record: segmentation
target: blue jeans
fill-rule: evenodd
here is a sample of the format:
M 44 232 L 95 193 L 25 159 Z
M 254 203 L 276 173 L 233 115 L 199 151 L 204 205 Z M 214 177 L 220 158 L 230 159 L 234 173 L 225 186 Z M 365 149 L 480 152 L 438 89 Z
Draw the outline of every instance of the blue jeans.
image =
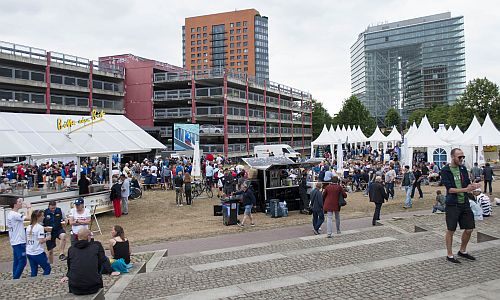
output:
M 412 200 L 411 196 L 412 188 L 414 187 L 410 186 L 404 186 L 406 194 L 405 205 L 407 207 L 412 207 Z
M 51 271 L 51 267 L 48 261 L 48 260 L 47 256 L 45 252 L 42 253 L 37 255 L 27 255 L 30 266 L 31 272 L 31 277 L 36 277 L 38 272 L 38 266 L 41 266 L 43 270 L 43 275 L 49 275 Z
M 26 260 L 26 244 L 17 244 L 19 245 L 14 245 L 12 246 L 13 250 L 13 279 L 19 279 L 24 270 L 27 261 Z
M 319 230 L 321 226 L 324 221 L 324 213 L 323 211 L 319 211 L 317 212 L 313 211 L 313 217 L 312 222 L 314 230 L 318 231 Z
M 388 195 L 389 196 L 391 196 L 391 198 L 394 198 L 395 194 L 394 187 L 394 182 L 389 182 L 391 183 L 386 183 L 386 187 Z

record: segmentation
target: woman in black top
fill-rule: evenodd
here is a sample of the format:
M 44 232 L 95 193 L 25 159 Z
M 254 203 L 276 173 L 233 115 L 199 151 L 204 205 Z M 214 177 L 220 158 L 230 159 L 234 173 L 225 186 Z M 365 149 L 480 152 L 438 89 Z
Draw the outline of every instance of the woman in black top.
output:
M 114 259 L 118 259 L 123 258 L 126 264 L 130 264 L 130 254 L 131 256 L 129 240 L 125 238 L 124 231 L 122 227 L 118 225 L 114 225 L 113 230 L 112 229 L 111 234 L 113 238 L 110 241 L 110 250 L 111 254 Z

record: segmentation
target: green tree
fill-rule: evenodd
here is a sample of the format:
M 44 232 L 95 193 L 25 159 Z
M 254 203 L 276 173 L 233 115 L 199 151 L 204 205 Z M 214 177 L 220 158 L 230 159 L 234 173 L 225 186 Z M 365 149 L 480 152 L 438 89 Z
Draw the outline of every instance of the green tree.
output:
M 333 119 L 333 125 L 342 124 L 346 126 L 352 126 L 359 125 L 361 129 L 366 136 L 370 136 L 374 131 L 376 126 L 376 122 L 374 118 L 370 114 L 366 108 L 356 96 L 353 95 L 345 100 L 344 101 L 341 110 L 337 113 Z
M 416 122 L 417 125 L 420 125 L 420 123 L 423 117 L 428 114 L 428 113 L 427 109 L 416 109 L 418 110 L 413 111 L 408 118 L 408 127 L 415 122 Z
M 401 123 L 401 118 L 399 113 L 395 108 L 391 108 L 387 111 L 384 122 L 386 128 L 392 128 L 393 126 L 397 126 L 395 127 L 399 128 Z
M 317 138 L 320 134 L 323 128 L 323 125 L 327 125 L 328 129 L 331 123 L 332 125 L 332 118 L 325 107 L 324 107 L 322 103 L 316 100 L 313 100 L 313 111 L 312 115 L 313 131 L 313 140 Z
M 448 124 L 459 125 L 462 130 L 466 129 L 470 125 L 473 115 L 477 116 L 480 122 L 482 122 L 488 113 L 495 124 L 500 124 L 500 94 L 498 85 L 485 78 L 477 78 L 469 82 L 464 92 L 453 106 L 449 115 Z
M 441 124 L 447 124 L 449 115 L 450 106 L 446 105 L 437 105 L 439 106 L 434 106 L 430 109 L 427 110 L 427 114 L 429 121 L 431 125 L 434 129 L 438 129 L 440 123 Z

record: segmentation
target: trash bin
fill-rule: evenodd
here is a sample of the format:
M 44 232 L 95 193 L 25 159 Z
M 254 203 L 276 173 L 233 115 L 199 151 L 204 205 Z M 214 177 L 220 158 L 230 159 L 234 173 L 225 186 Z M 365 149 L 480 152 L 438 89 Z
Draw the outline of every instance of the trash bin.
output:
M 227 226 L 232 225 L 236 225 L 238 220 L 237 218 L 238 214 L 239 206 L 239 201 L 238 199 L 234 199 L 228 198 L 229 199 L 225 199 L 222 205 L 223 224 Z

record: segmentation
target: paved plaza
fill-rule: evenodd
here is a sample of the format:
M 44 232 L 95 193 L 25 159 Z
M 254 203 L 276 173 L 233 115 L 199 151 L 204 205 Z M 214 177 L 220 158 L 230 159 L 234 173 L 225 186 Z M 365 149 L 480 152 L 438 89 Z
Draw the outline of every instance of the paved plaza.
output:
M 500 209 L 495 207 L 494 216 L 477 222 L 477 228 L 468 249 L 478 260 L 473 262 L 461 259 L 462 264 L 456 265 L 445 261 L 444 238 L 444 214 L 401 214 L 402 218 L 389 218 L 381 221 L 381 226 L 359 226 L 360 222 L 346 220 L 343 233 L 327 239 L 325 234 L 315 236 L 305 232 L 306 226 L 294 228 L 301 234 L 290 239 L 290 228 L 253 232 L 243 240 L 236 235 L 222 235 L 211 239 L 219 239 L 219 246 L 208 248 L 195 243 L 204 243 L 203 239 L 189 241 L 182 252 L 177 249 L 173 255 L 164 249 L 134 256 L 135 267 L 132 273 L 118 277 L 105 276 L 105 288 L 100 297 L 111 299 L 368 299 L 497 299 L 500 294 L 500 261 L 497 256 L 500 245 Z M 56 264 L 53 275 L 43 278 L 11 280 L 8 272 L 1 273 L 0 292 L 2 299 L 16 299 L 63 298 L 71 296 L 66 291 L 66 286 L 58 283 L 65 268 Z M 454 242 L 454 250 L 458 251 L 459 230 Z

